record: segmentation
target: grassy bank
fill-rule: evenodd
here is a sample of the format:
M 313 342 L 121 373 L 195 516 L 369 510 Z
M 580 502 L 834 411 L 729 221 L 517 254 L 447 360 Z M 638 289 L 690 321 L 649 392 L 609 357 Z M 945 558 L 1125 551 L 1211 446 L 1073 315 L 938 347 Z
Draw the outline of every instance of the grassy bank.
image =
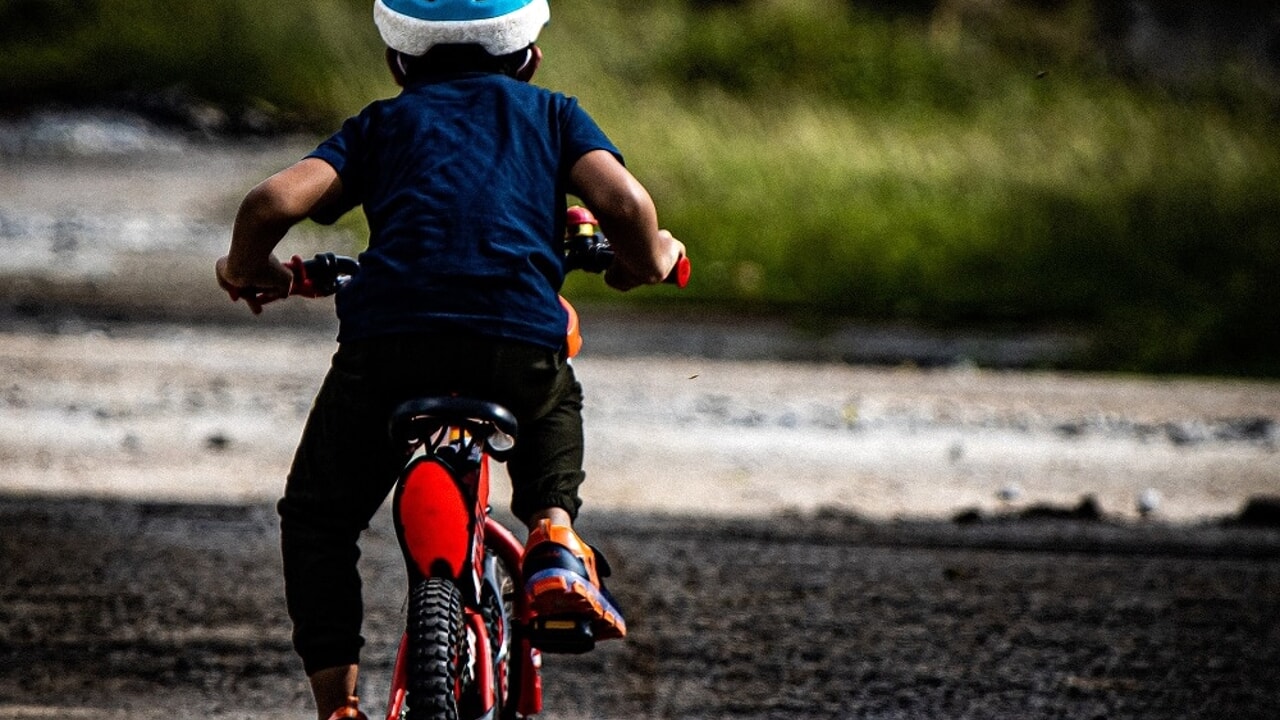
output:
M 1070 326 L 1093 334 L 1095 351 L 1080 364 L 1116 369 L 1280 375 L 1280 153 L 1274 102 L 1231 68 L 1176 88 L 1117 70 L 1101 50 L 1092 3 L 941 3 L 925 13 L 819 0 L 656 1 L 554 0 L 541 83 L 578 95 L 628 156 L 629 165 L 653 191 L 667 225 L 688 242 L 697 260 L 697 279 L 683 300 L 787 312 L 941 324 Z M 48 28 L 23 33 L 0 21 L 6 47 L 0 69 L 8 105 L 18 97 L 91 98 L 174 83 L 226 107 L 265 107 L 320 129 L 390 89 L 378 64 L 379 47 L 365 0 L 335 0 L 267 6 L 242 0 L 210 4 L 116 0 L 74 5 L 99 7 L 97 22 L 77 24 L 73 41 Z M 575 294 L 598 292 L 598 281 L 578 281 Z
M 317 0 L 265 3 L 254 0 L 221 0 L 212 3 L 189 0 L 7 0 L 0 7 L 0 110 L 38 103 L 65 105 L 140 104 L 152 110 L 180 110 L 181 103 L 209 103 L 237 118 L 248 113 L 268 116 L 279 125 L 322 125 L 342 116 L 343 109 L 366 100 L 381 77 L 368 56 L 378 48 L 366 2 L 355 0 Z

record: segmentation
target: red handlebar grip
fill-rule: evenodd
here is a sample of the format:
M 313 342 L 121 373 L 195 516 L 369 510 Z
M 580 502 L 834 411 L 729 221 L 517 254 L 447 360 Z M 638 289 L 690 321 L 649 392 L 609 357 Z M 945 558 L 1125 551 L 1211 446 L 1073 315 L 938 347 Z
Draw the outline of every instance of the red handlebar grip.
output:
M 299 255 L 295 255 L 284 265 L 294 274 L 294 279 L 289 292 L 290 295 L 298 295 L 306 297 L 315 297 L 314 284 L 307 275 L 306 269 L 303 258 Z
M 687 256 L 681 256 L 677 262 L 671 273 L 664 282 L 675 285 L 679 288 L 685 288 L 689 281 L 691 273 L 691 263 Z

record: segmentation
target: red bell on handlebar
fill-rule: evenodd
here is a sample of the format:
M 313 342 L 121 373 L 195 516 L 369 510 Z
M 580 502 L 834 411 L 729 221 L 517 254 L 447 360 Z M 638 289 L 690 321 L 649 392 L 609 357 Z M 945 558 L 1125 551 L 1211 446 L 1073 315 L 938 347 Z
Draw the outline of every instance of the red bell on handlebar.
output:
M 566 210 L 566 234 L 571 237 L 588 237 L 595 234 L 598 230 L 598 223 L 595 217 L 587 208 L 580 206 L 572 206 Z

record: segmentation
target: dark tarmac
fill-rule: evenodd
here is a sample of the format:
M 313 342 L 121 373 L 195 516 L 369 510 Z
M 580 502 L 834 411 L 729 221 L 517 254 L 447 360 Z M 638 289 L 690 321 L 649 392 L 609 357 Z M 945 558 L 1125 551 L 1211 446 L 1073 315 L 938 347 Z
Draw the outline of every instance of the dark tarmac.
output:
M 617 572 L 610 585 L 628 615 L 631 637 L 582 656 L 547 656 L 544 671 L 546 718 L 1275 718 L 1280 704 L 1280 530 L 1220 523 L 1191 526 L 1113 522 L 1041 515 L 1036 519 L 986 518 L 971 522 L 869 522 L 835 512 L 744 520 L 713 520 L 595 512 L 579 528 L 608 554 Z M 275 517 L 269 505 L 197 505 L 9 496 L 0 499 L 0 717 L 215 718 L 308 718 L 311 711 L 299 665 L 292 654 L 280 587 Z M 388 516 L 382 515 L 364 538 L 367 654 L 363 693 L 370 708 L 379 711 L 404 603 L 403 574 Z

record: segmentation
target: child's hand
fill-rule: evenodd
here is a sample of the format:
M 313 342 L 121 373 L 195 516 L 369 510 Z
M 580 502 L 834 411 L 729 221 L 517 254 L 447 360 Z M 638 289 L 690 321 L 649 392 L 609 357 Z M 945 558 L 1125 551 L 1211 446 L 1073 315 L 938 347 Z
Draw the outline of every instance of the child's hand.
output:
M 264 264 L 249 272 L 238 272 L 230 266 L 228 255 L 218 259 L 215 264 L 215 272 L 219 286 L 235 301 L 242 299 L 247 303 L 254 314 L 260 314 L 264 305 L 275 300 L 287 297 L 293 282 L 293 274 L 272 254 Z
M 667 230 L 664 229 L 659 231 L 660 236 L 670 241 L 668 252 L 675 256 L 671 264 L 671 270 L 668 272 L 673 272 L 679 260 L 687 256 L 687 250 L 683 242 L 677 239 Z
M 668 231 L 664 229 L 656 232 L 644 247 L 645 253 L 639 256 L 642 263 L 642 270 L 635 270 L 635 254 L 624 256 L 619 255 L 618 243 L 614 243 L 615 259 L 604 275 L 605 282 L 616 290 L 625 291 L 644 285 L 649 285 L 664 282 L 676 282 L 673 278 L 677 271 L 678 264 L 686 255 L 686 247 Z

